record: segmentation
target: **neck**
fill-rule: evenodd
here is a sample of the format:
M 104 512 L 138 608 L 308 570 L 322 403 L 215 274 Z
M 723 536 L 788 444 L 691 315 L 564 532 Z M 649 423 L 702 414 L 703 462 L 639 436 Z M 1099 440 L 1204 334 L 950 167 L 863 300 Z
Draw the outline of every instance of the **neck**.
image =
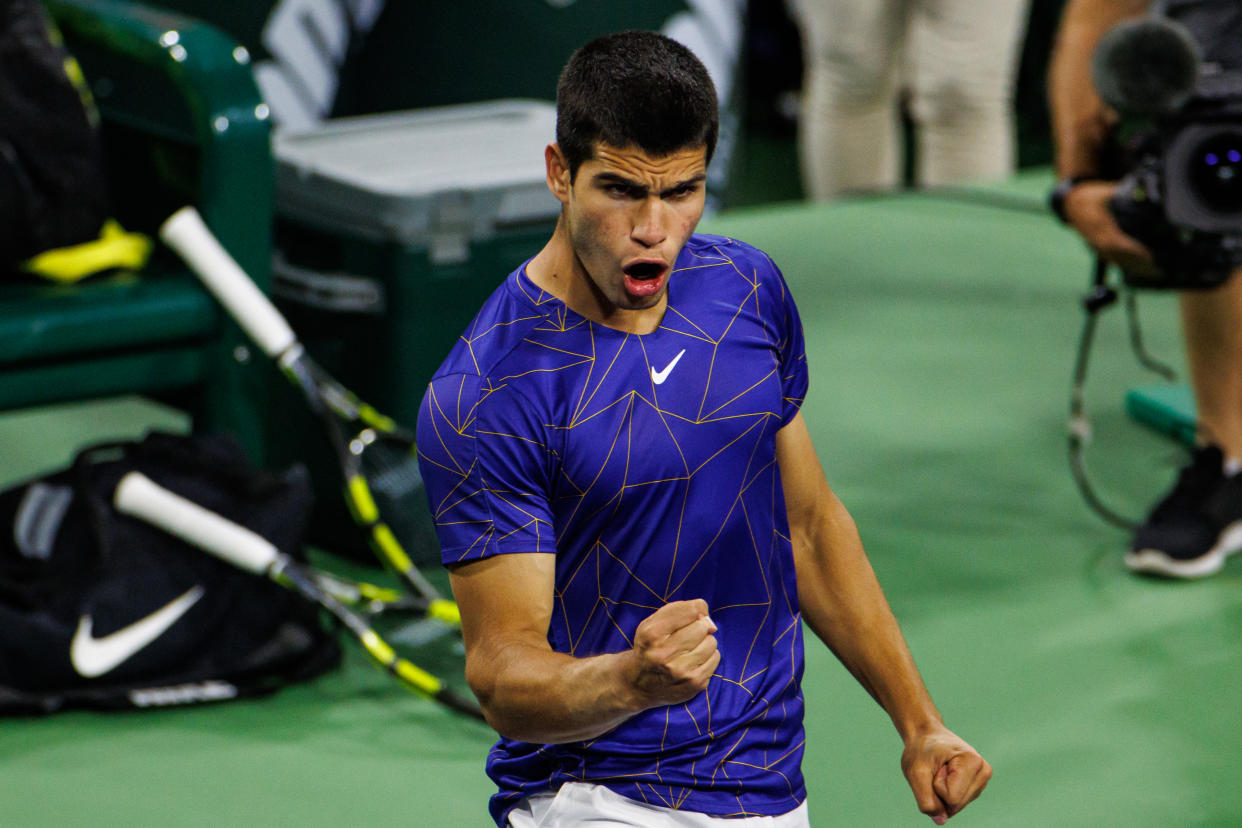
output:
M 526 274 L 537 287 L 556 298 L 572 310 L 588 320 L 625 333 L 644 334 L 654 332 L 659 326 L 667 306 L 667 292 L 662 296 L 657 304 L 649 308 L 637 309 L 620 308 L 604 295 L 589 276 L 585 267 L 573 248 L 562 215 L 551 238 L 545 246 L 527 265 Z

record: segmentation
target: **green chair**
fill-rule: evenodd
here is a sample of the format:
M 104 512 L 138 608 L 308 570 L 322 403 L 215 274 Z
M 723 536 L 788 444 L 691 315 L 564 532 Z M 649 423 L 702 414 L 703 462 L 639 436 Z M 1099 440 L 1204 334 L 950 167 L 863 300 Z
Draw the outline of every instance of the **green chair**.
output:
M 264 286 L 270 269 L 272 212 L 272 164 L 267 113 L 253 81 L 246 52 L 215 28 L 195 19 L 120 0 L 47 0 L 46 5 L 81 67 L 101 114 L 101 133 L 118 220 L 128 229 L 153 235 L 161 219 L 181 204 L 194 203 L 241 264 Z M 264 461 L 263 417 L 271 370 L 264 359 L 252 359 L 243 339 L 189 272 L 166 251 L 158 251 L 143 272 L 110 274 L 70 286 L 29 281 L 0 283 L 0 410 L 125 394 L 150 395 L 189 411 L 196 429 L 233 432 L 258 463 Z

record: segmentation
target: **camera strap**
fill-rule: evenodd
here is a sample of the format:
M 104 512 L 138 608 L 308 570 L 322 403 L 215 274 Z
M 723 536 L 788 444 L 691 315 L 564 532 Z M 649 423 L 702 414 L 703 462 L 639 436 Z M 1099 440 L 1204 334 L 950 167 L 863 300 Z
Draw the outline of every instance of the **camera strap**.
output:
M 1069 459 L 1072 473 L 1080 492 L 1090 507 L 1107 522 L 1132 532 L 1139 525 L 1136 521 L 1124 517 L 1104 503 L 1092 485 L 1086 468 L 1085 447 L 1092 439 L 1092 429 L 1086 413 L 1085 391 L 1090 355 L 1093 345 L 1100 312 L 1116 303 L 1120 295 L 1110 280 L 1110 264 L 1098 255 L 1093 264 L 1091 287 L 1081 300 L 1085 316 L 1074 365 L 1067 430 Z M 1131 347 L 1139 362 L 1146 368 L 1171 381 L 1176 377 L 1173 370 L 1150 356 L 1144 345 L 1137 313 L 1137 302 L 1134 289 L 1125 285 L 1125 302 Z

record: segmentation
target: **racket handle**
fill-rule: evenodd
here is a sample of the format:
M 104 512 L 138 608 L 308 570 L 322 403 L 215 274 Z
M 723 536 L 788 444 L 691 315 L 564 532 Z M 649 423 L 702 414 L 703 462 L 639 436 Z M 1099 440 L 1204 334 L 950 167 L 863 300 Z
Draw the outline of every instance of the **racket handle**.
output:
M 271 302 L 224 248 L 207 226 L 194 206 L 186 206 L 173 213 L 159 228 L 160 239 L 182 258 L 252 340 L 269 356 L 275 358 L 296 342 L 296 336 L 287 322 Z
M 114 491 L 113 502 L 119 512 L 145 521 L 233 565 L 256 574 L 265 575 L 281 555 L 278 549 L 262 536 L 199 505 L 157 484 L 139 472 L 129 472 L 121 480 Z

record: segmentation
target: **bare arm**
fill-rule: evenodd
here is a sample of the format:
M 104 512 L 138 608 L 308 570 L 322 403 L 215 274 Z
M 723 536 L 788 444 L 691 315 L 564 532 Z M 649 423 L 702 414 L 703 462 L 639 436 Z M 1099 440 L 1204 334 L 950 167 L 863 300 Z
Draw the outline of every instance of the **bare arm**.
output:
M 553 651 L 547 639 L 553 604 L 555 557 L 550 554 L 508 554 L 455 567 L 451 572 L 451 586 L 461 611 L 468 683 L 479 699 L 489 724 L 507 738 L 545 744 L 582 740 L 601 735 L 646 708 L 686 701 L 704 690 L 720 659 L 706 602 L 700 600 L 674 602 L 663 606 L 638 625 L 631 650 L 580 658 Z
M 778 434 L 777 451 L 792 536 L 802 614 L 809 627 L 829 647 L 877 702 L 889 713 L 902 739 L 940 724 L 940 716 L 926 690 L 903 637 L 866 556 L 854 522 L 823 476 L 804 421 L 800 415 Z
M 1117 118 L 1104 104 L 1094 90 L 1091 79 L 1091 60 L 1095 47 L 1105 32 L 1124 19 L 1142 14 L 1148 6 L 1147 0 L 1069 0 L 1064 9 L 1049 64 L 1047 84 L 1058 175 L 1067 178 L 1099 175 L 1099 152 Z
M 925 687 L 902 634 L 866 556 L 852 517 L 827 485 L 804 421 L 800 414 L 777 434 L 777 455 L 789 518 L 798 582 L 798 594 L 804 620 L 889 715 L 905 745 L 902 764 L 920 809 L 941 824 L 980 794 L 991 775 L 991 768 L 972 748 L 946 729 Z
M 1092 178 L 1100 176 L 1100 153 L 1118 118 L 1095 93 L 1091 78 L 1091 61 L 1094 50 L 1101 37 L 1120 21 L 1143 13 L 1150 4 L 1145 0 L 1069 0 L 1064 10 L 1049 64 L 1047 87 L 1057 173 L 1060 178 Z M 1087 181 L 1074 187 L 1064 200 L 1066 215 L 1071 225 L 1097 253 L 1135 273 L 1154 272 L 1155 268 L 1148 250 L 1139 242 L 1121 231 L 1109 210 L 1108 201 L 1115 191 L 1114 185 L 1101 181 Z

